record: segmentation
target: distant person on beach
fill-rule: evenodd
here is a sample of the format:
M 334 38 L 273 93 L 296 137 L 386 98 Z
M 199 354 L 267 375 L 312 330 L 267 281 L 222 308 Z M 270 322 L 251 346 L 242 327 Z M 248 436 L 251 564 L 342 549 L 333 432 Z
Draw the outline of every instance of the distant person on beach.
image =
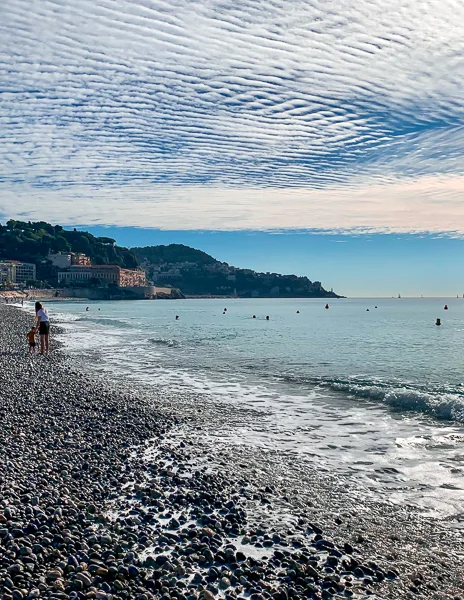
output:
M 39 302 L 35 302 L 35 309 L 37 320 L 37 324 L 39 329 L 40 343 L 40 353 L 42 354 L 46 353 L 47 355 L 49 351 L 49 328 L 50 324 L 48 315 L 47 310 L 43 308 L 42 304 Z
M 36 342 L 36 336 L 37 330 L 35 326 L 33 326 L 26 336 L 28 342 L 29 348 L 29 355 L 31 354 L 35 354 Z

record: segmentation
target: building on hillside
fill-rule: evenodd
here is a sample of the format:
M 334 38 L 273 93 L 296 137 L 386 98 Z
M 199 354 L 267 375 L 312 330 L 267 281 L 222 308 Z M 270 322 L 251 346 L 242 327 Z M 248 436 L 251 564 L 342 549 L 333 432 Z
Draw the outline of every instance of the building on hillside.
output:
M 145 272 L 141 270 L 120 269 L 119 287 L 143 287 L 148 285 Z
M 8 282 L 13 283 L 25 283 L 36 279 L 36 265 L 32 263 L 26 263 L 18 261 L 2 261 L 0 264 L 0 283 L 4 283 Z
M 178 279 L 182 278 L 182 276 L 180 270 L 176 268 L 170 268 L 168 270 L 154 274 L 154 279 L 157 280 L 163 280 Z
M 91 262 L 90 258 L 86 255 L 82 253 L 71 253 L 71 265 L 86 266 L 90 266 Z
M 58 277 L 59 282 L 82 285 L 85 284 L 95 284 L 106 287 L 113 285 L 119 287 L 142 287 L 147 285 L 146 277 L 144 272 L 140 270 L 121 269 L 118 265 L 89 265 L 85 266 L 77 265 L 72 265 L 65 271 L 59 272 Z
M 46 258 L 56 267 L 61 269 L 65 269 L 70 267 L 72 263 L 72 257 L 71 253 L 56 253 L 54 254 L 50 252 Z
M 56 267 L 62 269 L 66 269 L 73 265 L 84 266 L 90 266 L 91 264 L 90 258 L 86 255 L 82 253 L 76 253 L 68 252 L 70 253 L 61 252 L 53 254 L 54 253 L 49 252 L 47 259 Z

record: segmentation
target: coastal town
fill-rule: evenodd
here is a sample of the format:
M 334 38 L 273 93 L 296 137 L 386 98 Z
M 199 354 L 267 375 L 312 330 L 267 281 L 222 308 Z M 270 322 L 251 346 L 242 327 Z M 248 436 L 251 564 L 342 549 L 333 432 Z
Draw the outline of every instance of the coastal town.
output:
M 92 265 L 89 257 L 80 253 L 58 253 L 47 255 L 52 265 L 59 268 L 58 279 L 61 286 L 76 285 L 112 286 L 119 287 L 142 287 L 148 285 L 144 271 L 140 270 L 123 269 L 117 265 Z M 0 284 L 12 288 L 33 285 L 36 281 L 36 265 L 32 263 L 26 263 L 14 260 L 5 260 L 0 262 Z
M 320 281 L 313 281 L 305 276 L 272 272 L 258 272 L 248 268 L 240 268 L 219 260 L 200 250 L 180 244 L 175 244 L 128 248 L 117 245 L 114 239 L 107 237 L 97 237 L 86 231 L 65 229 L 61 226 L 43 222 L 29 222 L 10 220 L 4 225 L 0 224 L 0 294 L 18 293 L 26 289 L 44 290 L 40 293 L 50 295 L 45 290 L 54 290 L 53 297 L 89 298 L 96 299 L 126 299 L 204 297 L 261 298 L 339 298 L 335 292 L 326 290 Z

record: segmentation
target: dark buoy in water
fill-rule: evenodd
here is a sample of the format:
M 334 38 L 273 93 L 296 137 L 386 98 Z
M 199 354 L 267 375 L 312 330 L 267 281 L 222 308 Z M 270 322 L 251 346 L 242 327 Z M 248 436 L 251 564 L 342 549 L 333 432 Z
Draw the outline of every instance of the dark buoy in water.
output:
M 252 315 L 254 316 L 251 318 L 256 319 L 256 315 Z
M 376 309 L 379 307 L 375 306 L 375 310 Z
M 298 314 L 300 314 L 300 311 L 298 310 L 295 312 Z
M 266 320 L 270 321 L 269 320 L 269 316 L 266 316 Z
M 325 309 L 329 309 L 329 305 L 327 303 L 325 306 Z
M 444 308 L 444 310 L 448 310 L 448 305 L 445 305 Z
M 441 320 L 442 319 L 438 318 L 436 320 L 436 326 L 441 326 Z
M 227 312 L 227 308 L 224 308 L 224 312 Z
M 368 307 L 366 310 L 367 312 L 371 310 L 369 309 Z
M 179 320 L 179 316 L 177 314 L 175 317 L 176 320 Z
M 89 307 L 86 307 L 86 311 L 89 311 Z

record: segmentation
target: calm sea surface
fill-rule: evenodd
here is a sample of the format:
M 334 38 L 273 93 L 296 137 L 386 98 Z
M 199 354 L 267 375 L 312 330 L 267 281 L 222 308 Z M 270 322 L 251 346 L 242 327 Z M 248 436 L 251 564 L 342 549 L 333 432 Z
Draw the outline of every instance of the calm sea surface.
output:
M 70 351 L 84 350 L 90 362 L 97 351 L 105 369 L 135 380 L 176 391 L 195 391 L 199 397 L 261 411 L 263 416 L 258 425 L 250 415 L 235 431 L 229 442 L 272 448 L 315 463 L 350 479 L 369 493 L 391 501 L 415 505 L 428 514 L 464 519 L 464 299 L 425 299 L 329 300 L 329 310 L 324 309 L 326 300 L 226 300 L 207 300 L 116 302 L 63 302 L 47 304 L 52 321 L 64 325 L 72 333 L 64 338 Z M 435 326 L 436 317 L 442 318 L 442 327 Z

